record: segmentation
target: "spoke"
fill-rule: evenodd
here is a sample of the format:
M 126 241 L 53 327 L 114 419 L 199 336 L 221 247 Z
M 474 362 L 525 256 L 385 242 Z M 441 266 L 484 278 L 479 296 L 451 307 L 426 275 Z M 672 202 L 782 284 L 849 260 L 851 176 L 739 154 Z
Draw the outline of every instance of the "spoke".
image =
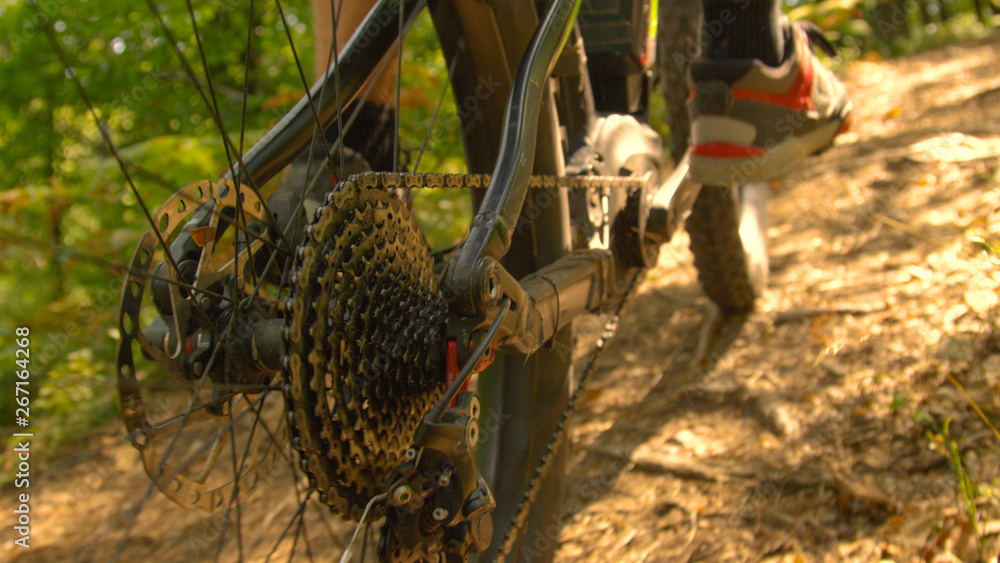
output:
M 412 168 L 412 173 L 417 173 L 423 155 L 428 144 L 435 124 L 438 118 L 440 110 L 450 86 L 450 79 L 454 72 L 456 64 L 460 55 L 464 48 L 464 41 L 459 39 L 455 55 L 449 65 L 446 80 L 433 112 L 430 124 L 417 156 L 415 163 Z M 409 193 L 410 189 L 409 186 L 405 189 L 404 200 Z
M 384 73 L 388 66 L 390 58 L 383 58 L 370 78 L 364 91 L 359 98 L 357 106 L 354 108 L 344 127 L 343 131 L 334 142 L 334 149 L 342 149 L 343 138 L 351 128 L 360 113 L 362 103 L 367 100 L 376 83 Z M 308 190 L 312 190 L 320 180 L 321 176 L 321 170 L 310 177 Z M 324 166 L 329 166 L 328 161 L 324 161 Z M 413 23 L 411 18 L 410 23 Z
M 233 490 L 220 533 L 216 557 L 216 561 L 220 558 L 226 535 L 232 515 L 234 500 L 235 502 L 236 536 L 240 562 L 245 560 L 242 538 L 241 515 L 241 506 L 239 496 L 239 482 L 243 474 L 244 465 L 253 441 L 253 432 L 260 417 L 255 417 L 246 445 L 243 456 L 237 466 L 237 457 L 235 432 L 230 432 L 230 440 L 233 470 Z M 233 423 L 232 414 L 230 409 L 228 416 L 231 424 Z
M 42 29 L 56 54 L 66 69 L 66 73 L 70 78 L 88 109 L 109 149 L 114 156 L 129 186 L 136 198 L 159 243 L 164 250 L 165 257 L 170 266 L 178 277 L 182 277 L 181 272 L 169 248 L 158 229 L 154 219 L 138 190 L 104 124 L 100 119 L 95 108 L 72 67 L 65 52 L 59 44 L 50 25 L 44 25 Z M 193 310 L 197 319 L 202 326 L 207 327 L 220 343 L 222 339 L 208 318 L 204 309 L 198 300 L 194 300 Z M 194 297 L 186 288 L 184 292 L 184 297 Z
M 208 64 L 195 13 L 191 0 L 185 0 L 202 63 L 203 71 L 205 75 L 211 102 L 210 112 L 213 112 L 222 140 L 231 176 L 237 177 L 231 146 L 223 123 L 211 72 Z M 245 230 L 247 224 L 245 212 L 242 204 L 243 196 L 239 189 L 237 185 L 234 225 L 236 232 L 233 239 L 234 253 L 237 269 L 239 266 L 240 221 Z M 234 152 L 238 155 L 242 154 L 245 126 L 246 97 L 243 101 L 240 140 L 240 149 Z M 231 279 L 231 292 L 234 296 L 239 294 L 238 288 L 240 275 L 238 270 Z M 238 321 L 240 308 L 236 307 L 228 322 L 231 329 Z M 252 256 L 248 239 L 247 249 L 251 262 Z M 245 95 L 248 76 L 245 72 L 244 86 Z M 249 63 L 249 56 L 246 56 L 247 66 Z M 260 194 L 254 189 L 259 199 Z M 250 21 L 252 25 L 252 12 Z
M 242 106 L 240 132 L 240 139 L 239 154 L 244 155 L 246 124 L 246 118 L 248 101 L 250 65 L 250 56 L 252 45 L 253 27 L 253 13 L 254 1 L 250 0 L 249 4 L 248 13 L 247 45 L 245 58 L 244 81 Z M 253 255 L 250 249 L 249 240 L 247 245 L 248 250 L 249 262 L 253 264 Z M 256 276 L 255 269 L 251 266 L 250 270 L 252 277 Z M 245 212 L 244 214 L 244 224 L 246 221 Z
M 134 508 L 129 518 L 121 538 L 117 543 L 114 551 L 109 559 L 113 561 L 117 560 L 124 549 L 126 540 L 130 535 L 144 504 L 152 495 L 162 474 L 166 461 L 176 445 L 184 426 L 183 422 L 172 437 L 170 442 L 149 483 L 144 494 Z M 216 360 L 220 347 L 216 346 L 210 356 L 203 374 L 199 380 L 197 386 L 190 399 L 185 417 L 189 417 L 197 396 L 204 384 L 208 379 L 208 375 Z M 147 447 L 151 447 L 151 444 L 147 443 Z
M 216 445 L 226 432 L 232 433 L 237 422 L 245 416 L 247 411 L 243 410 L 236 419 L 225 425 L 220 426 L 213 436 L 212 441 L 204 443 L 196 450 L 191 453 L 177 464 L 172 466 L 174 474 L 181 474 L 194 465 L 198 458 L 204 453 L 214 449 Z M 213 468 L 216 461 L 217 452 L 213 451 L 201 474 L 195 479 L 190 480 L 201 483 L 209 471 Z M 186 421 L 179 425 L 178 432 L 184 429 Z M 170 454 L 165 454 L 163 462 L 165 464 L 167 455 Z
M 399 172 L 400 143 L 399 140 L 399 129 L 401 108 L 400 103 L 402 72 L 402 54 L 404 39 L 403 31 L 404 29 L 404 19 L 403 0 L 398 0 L 399 4 L 397 54 L 397 69 L 395 99 L 394 126 L 393 155 L 393 172 Z
M 118 273 L 129 274 L 176 285 L 187 290 L 193 294 L 197 293 L 231 303 L 236 303 L 233 299 L 218 293 L 183 282 L 134 269 L 127 265 L 92 255 L 55 243 L 26 236 L 6 230 L 0 229 L 0 233 L 9 241 L 19 243 L 31 248 L 46 248 L 75 259 L 79 261 L 88 263 L 111 270 Z
M 306 554 L 307 557 L 311 562 L 313 559 L 307 533 L 304 525 L 305 521 L 305 512 L 303 509 L 297 525 L 292 547 L 289 553 L 288 561 L 291 562 L 293 560 L 299 536 L 302 536 L 305 544 Z
M 283 530 L 275 544 L 265 560 L 265 562 L 269 561 L 276 551 L 281 542 L 287 534 L 296 521 L 302 518 L 307 503 L 313 492 L 310 487 L 305 496 L 300 502 L 298 509 Z M 294 542 L 292 551 L 294 551 Z
M 164 429 L 179 421 L 190 422 L 192 413 L 198 411 L 222 404 L 230 399 L 238 396 L 242 394 L 241 392 L 233 392 L 213 399 L 207 402 L 201 403 L 180 414 L 175 415 L 165 419 L 151 423 L 152 428 L 157 430 Z M 146 386 L 147 391 L 157 390 L 156 387 Z M 198 418 L 195 420 L 207 420 L 207 418 Z M 209 414 L 208 417 L 216 416 Z
M 105 125 L 98 115 L 96 109 L 79 80 L 65 52 L 55 37 L 51 28 L 46 24 L 42 29 L 58 57 L 66 69 L 66 74 L 71 80 L 88 109 L 108 148 L 116 160 L 130 188 L 137 200 L 158 241 L 163 249 L 168 260 L 175 273 L 180 277 L 180 271 L 166 243 L 158 229 L 151 212 L 140 194 Z
M 153 14 L 165 36 L 172 46 L 188 78 L 195 87 L 222 135 L 222 139 L 227 152 L 227 157 L 230 161 L 230 168 L 232 169 L 230 151 L 235 153 L 241 170 L 246 171 L 246 167 L 241 153 L 237 150 L 232 141 L 226 133 L 221 117 L 217 111 L 213 111 L 213 107 L 217 108 L 205 93 L 192 68 L 178 46 L 178 42 L 152 0 L 146 0 L 147 5 Z M 245 172 L 247 179 L 247 185 L 257 196 L 263 206 L 267 220 L 276 232 L 281 232 L 250 174 Z M 292 248 L 288 241 L 282 237 L 281 243 L 287 248 Z M 206 65 L 205 59 L 202 50 L 202 58 Z M 200 37 L 198 37 L 199 47 L 200 49 Z M 215 95 L 213 90 L 213 100 Z
M 344 134 L 349 131 L 360 112 L 361 104 L 368 97 L 379 77 L 381 77 L 387 67 L 389 59 L 384 57 L 380 62 L 362 95 L 342 131 L 338 136 L 334 143 L 334 148 L 342 151 Z M 323 170 L 330 166 L 329 155 L 323 159 L 320 169 L 309 178 L 307 189 L 302 192 L 305 193 L 315 189 L 317 184 L 322 179 Z M 264 269 L 265 272 L 270 270 L 276 256 L 272 255 L 269 259 Z M 287 268 L 283 275 L 281 287 L 284 288 L 287 274 Z M 251 297 L 256 297 L 259 291 L 260 287 L 255 287 L 254 291 Z M 286 227 L 286 235 L 288 230 L 292 228 L 293 222 L 290 222 Z
M 253 33 L 253 16 L 254 0 L 250 0 L 248 8 L 247 40 L 245 52 L 243 89 L 242 94 L 239 146 L 238 155 L 244 154 L 249 84 L 250 65 Z M 253 256 L 252 245 L 247 239 L 247 247 L 248 261 L 251 265 L 250 270 L 252 279 L 256 277 Z M 237 206 L 243 217 L 244 227 L 246 224 L 246 215 L 242 205 Z M 234 278 L 233 294 L 236 295 L 236 281 L 237 277 Z M 235 323 L 237 314 L 233 314 L 232 322 Z M 236 255 L 238 259 L 238 244 Z M 240 262 L 236 260 L 236 267 Z M 241 561 L 242 559 L 242 545 L 241 547 Z
M 255 425 L 258 421 L 261 427 L 270 439 L 271 443 L 276 445 L 280 448 L 278 451 L 287 462 L 291 465 L 293 465 L 293 459 L 284 449 L 278 438 L 270 428 L 267 423 L 261 417 L 261 413 L 255 410 L 256 418 Z M 252 403 L 249 408 L 253 409 Z M 279 421 L 279 429 L 280 427 L 281 421 Z
M 312 505 L 326 529 L 328 536 L 340 547 L 344 547 L 336 536 L 337 535 L 333 528 L 328 516 L 329 512 L 326 505 L 322 505 L 318 503 L 313 503 Z
M 249 86 L 249 80 L 253 30 L 254 26 L 253 22 L 254 6 L 254 0 L 250 0 L 248 10 L 247 39 L 245 53 L 244 78 L 242 97 L 242 105 L 238 154 L 244 154 L 244 149 Z
M 374 72 L 370 75 L 366 88 L 357 99 L 358 103 L 344 127 L 343 131 L 338 136 L 333 147 L 335 149 L 342 148 L 341 144 L 345 135 L 351 128 L 360 111 L 361 103 L 367 100 L 376 83 L 384 73 L 390 61 L 390 57 L 384 57 L 377 66 Z M 319 171 L 310 178 L 309 183 L 308 190 L 314 190 L 321 177 L 321 171 Z M 404 32 L 411 26 L 419 14 L 422 4 L 420 9 L 413 11 L 410 17 L 405 23 L 404 28 Z M 329 166 L 329 162 L 325 161 L 324 166 Z
M 312 488 L 307 484 L 297 479 L 293 472 L 293 488 L 295 492 L 296 500 L 300 502 L 302 506 L 307 506 L 308 497 L 313 493 Z M 289 554 L 289 561 L 294 555 L 296 537 L 293 541 L 293 545 Z M 307 490 L 304 496 L 300 488 L 304 483 Z M 305 517 L 305 511 L 303 510 L 300 518 L 300 522 L 304 521 Z M 295 533 L 298 534 L 298 528 Z
M 337 27 L 340 20 L 340 11 L 343 7 L 344 2 L 341 0 L 334 7 L 334 0 L 331 0 L 332 28 L 332 39 L 330 52 L 328 53 L 327 68 L 331 65 L 331 59 L 334 69 L 335 101 L 338 109 L 337 114 L 337 125 L 338 137 L 343 137 L 342 106 L 342 102 L 340 94 L 339 52 L 337 34 Z M 338 147 L 339 165 L 339 172 L 338 177 L 342 178 L 344 174 L 344 164 L 343 143 L 339 143 Z
M 238 152 L 232 146 L 222 120 L 215 89 L 213 83 L 211 72 L 209 68 L 195 14 L 191 0 L 185 0 L 196 42 L 202 62 L 202 66 L 209 92 L 209 97 L 211 104 L 208 109 L 213 115 L 220 133 L 231 173 L 236 177 L 235 172 L 235 167 L 232 158 L 232 152 Z
M 329 68 L 332 63 L 334 70 L 334 82 L 338 137 L 342 135 L 342 107 L 340 93 L 340 81 L 337 42 L 337 26 L 339 19 L 339 11 L 343 5 L 342 0 L 338 6 L 334 6 L 333 0 L 331 0 L 331 14 L 332 38 L 330 48 L 328 52 L 325 68 Z M 311 178 L 314 152 L 310 147 L 315 146 L 317 135 L 322 136 L 324 140 L 324 146 L 328 143 L 322 124 L 314 122 L 313 139 L 309 147 L 306 170 L 306 180 L 301 188 L 300 197 L 300 206 L 302 205 L 309 185 L 308 179 Z M 338 143 L 339 162 L 338 177 L 342 178 L 344 173 L 343 143 Z M 324 99 L 328 82 L 324 81 L 321 88 L 319 98 Z M 322 161 L 320 171 L 325 170 L 330 154 L 328 153 Z M 313 24 L 320 25 L 321 21 Z
M 285 14 L 280 0 L 275 0 L 288 40 L 298 72 L 303 84 L 311 111 L 316 125 L 322 129 L 322 121 L 319 116 L 315 101 L 312 96 L 309 83 L 306 77 L 300 60 L 297 54 L 291 34 L 291 29 L 287 22 Z M 329 147 L 324 135 L 319 135 L 327 155 L 331 154 Z
M 314 127 L 312 144 L 315 144 L 317 136 L 324 147 L 326 156 L 319 172 L 323 171 L 328 165 L 328 158 L 332 153 L 328 145 L 316 105 L 312 97 L 310 87 L 307 80 L 291 34 L 291 30 L 284 13 L 280 0 L 275 0 L 293 56 L 294 61 L 299 72 L 314 120 Z M 336 22 L 339 17 L 339 10 L 343 6 L 342 2 L 334 14 L 334 36 L 329 57 L 333 58 L 335 75 L 338 124 L 340 123 L 341 105 L 339 91 L 339 66 L 333 53 L 336 49 Z M 290 251 L 292 247 L 288 242 L 291 226 L 297 223 L 293 220 L 283 229 L 276 229 Z M 312 182 L 307 182 L 303 187 L 299 195 L 299 207 L 301 208 L 308 187 L 312 186 Z M 276 257 L 272 252 L 263 271 L 268 272 L 272 266 Z M 312 150 L 309 150 L 306 178 L 310 177 L 312 162 Z M 261 281 L 255 283 L 251 298 L 257 298 L 261 285 Z M 343 172 L 343 156 L 341 147 L 341 175 Z M 324 82 L 321 92 L 320 99 L 327 86 Z M 338 136 L 342 137 L 343 133 Z

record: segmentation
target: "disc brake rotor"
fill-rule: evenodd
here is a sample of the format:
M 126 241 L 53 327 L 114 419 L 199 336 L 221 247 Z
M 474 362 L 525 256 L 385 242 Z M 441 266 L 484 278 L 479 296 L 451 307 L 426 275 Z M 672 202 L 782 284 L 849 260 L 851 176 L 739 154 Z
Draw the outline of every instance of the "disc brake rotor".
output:
M 420 421 L 445 388 L 444 347 L 446 304 L 437 287 L 430 251 L 408 207 L 395 195 L 377 185 L 373 175 L 343 182 L 329 194 L 307 230 L 306 240 L 296 253 L 289 314 L 286 318 L 285 392 L 293 444 L 300 454 L 300 464 L 323 501 L 339 514 L 358 519 L 370 498 L 383 490 L 388 473 L 400 463 Z
M 200 327 L 199 319 L 218 318 L 219 294 L 231 287 L 228 298 L 236 301 L 252 293 L 254 284 L 247 280 L 247 261 L 266 243 L 262 237 L 245 237 L 241 245 L 234 240 L 235 224 L 248 233 L 252 224 L 262 225 L 266 217 L 265 207 L 253 190 L 229 182 L 217 183 L 202 181 L 179 190 L 154 214 L 156 229 L 144 233 L 126 271 L 119 314 L 120 341 L 117 353 L 117 382 L 123 419 L 133 444 L 140 452 L 145 470 L 167 496 L 184 507 L 199 507 L 210 511 L 222 508 L 238 481 L 241 493 L 250 491 L 267 471 L 275 471 L 284 443 L 283 405 L 280 400 L 265 401 L 267 393 L 245 390 L 209 377 L 192 377 L 191 357 L 199 343 L 175 335 L 187 335 Z M 170 245 L 187 229 L 197 248 L 193 256 L 175 256 L 182 274 L 165 262 L 159 239 Z M 136 370 L 133 352 L 134 343 L 163 370 Z M 140 319 L 146 322 L 155 315 L 161 331 L 140 330 Z M 226 355 L 220 347 L 211 361 L 222 366 Z M 192 229 L 193 219 L 201 225 Z

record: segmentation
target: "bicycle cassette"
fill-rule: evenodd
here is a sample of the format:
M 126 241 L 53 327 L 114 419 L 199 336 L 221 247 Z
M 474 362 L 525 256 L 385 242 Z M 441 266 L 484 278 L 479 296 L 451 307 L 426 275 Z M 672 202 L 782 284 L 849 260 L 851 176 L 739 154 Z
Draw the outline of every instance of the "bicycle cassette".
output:
M 396 195 L 381 187 L 380 174 L 367 174 L 339 184 L 318 209 L 303 244 L 296 251 L 292 289 L 285 330 L 286 355 L 283 359 L 284 388 L 293 445 L 300 453 L 300 464 L 323 501 L 338 513 L 357 520 L 370 498 L 381 492 L 388 474 L 399 464 L 423 415 L 445 391 L 445 323 L 448 306 L 438 289 L 428 248 L 410 210 Z

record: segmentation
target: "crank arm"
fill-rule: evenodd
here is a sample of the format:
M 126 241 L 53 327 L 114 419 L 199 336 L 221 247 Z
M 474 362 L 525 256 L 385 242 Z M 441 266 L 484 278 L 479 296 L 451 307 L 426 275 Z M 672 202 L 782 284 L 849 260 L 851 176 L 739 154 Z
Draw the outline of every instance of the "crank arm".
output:
M 662 243 L 669 242 L 674 234 L 688 216 L 701 189 L 701 185 L 690 180 L 688 176 L 690 153 L 688 149 L 672 173 L 653 195 L 649 216 L 647 220 L 645 235 L 651 237 L 655 237 L 656 242 Z

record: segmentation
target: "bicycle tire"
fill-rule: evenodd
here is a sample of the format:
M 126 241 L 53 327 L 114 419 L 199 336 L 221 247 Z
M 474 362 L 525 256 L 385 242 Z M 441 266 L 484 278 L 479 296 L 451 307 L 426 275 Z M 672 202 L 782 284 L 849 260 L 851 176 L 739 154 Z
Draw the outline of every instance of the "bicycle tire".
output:
M 723 312 L 736 314 L 749 312 L 766 286 L 768 263 L 766 236 L 766 194 L 769 187 L 764 184 L 747 184 L 737 187 L 703 186 L 687 220 L 685 226 L 690 238 L 690 248 L 693 254 L 699 281 L 706 295 L 714 301 Z
M 669 129 L 669 139 L 670 153 L 674 162 L 679 162 L 687 148 L 690 125 L 690 119 L 687 105 L 689 92 L 688 73 L 691 64 L 700 53 L 699 36 L 702 14 L 702 5 L 700 0 L 660 0 L 660 10 L 658 28 L 658 66 L 660 71 Z
M 766 236 L 766 205 L 767 185 L 747 185 L 738 187 L 716 186 L 703 186 L 685 223 L 700 283 L 706 295 L 726 313 L 744 313 L 751 310 L 766 286 L 768 263 Z M 699 0 L 662 0 L 658 42 L 663 86 L 670 132 L 670 153 L 676 163 L 681 159 L 688 147 L 690 126 L 688 103 L 690 88 L 688 74 L 691 64 L 700 54 L 699 32 L 702 16 Z

